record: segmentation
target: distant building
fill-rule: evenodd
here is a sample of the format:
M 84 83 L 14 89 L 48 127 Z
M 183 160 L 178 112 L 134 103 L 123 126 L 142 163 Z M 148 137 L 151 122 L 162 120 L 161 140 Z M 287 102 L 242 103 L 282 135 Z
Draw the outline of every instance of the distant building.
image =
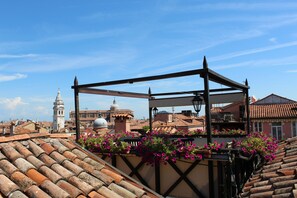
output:
M 65 123 L 64 105 L 64 103 L 61 97 L 60 91 L 59 89 L 54 103 L 53 112 L 53 131 L 61 131 L 59 130 L 64 129 Z
M 270 135 L 278 140 L 286 139 L 292 137 L 297 136 L 297 101 L 292 100 L 275 94 L 271 94 L 260 100 L 256 100 L 253 96 L 251 99 L 250 109 L 250 113 L 251 131 L 258 132 L 263 132 Z M 244 129 L 246 121 L 246 114 L 245 109 L 244 102 L 237 102 L 221 107 L 215 107 L 211 109 L 212 127 L 219 130 L 226 129 Z
M 266 97 L 251 104 L 250 107 L 250 114 L 252 129 L 253 131 L 264 132 L 271 135 L 278 140 L 286 139 L 292 137 L 297 136 L 297 101 L 296 101 L 273 94 L 271 94 Z
M 109 110 L 81 110 L 79 111 L 80 123 L 86 127 L 89 127 L 93 125 L 94 122 L 98 117 L 100 113 L 101 117 L 105 119 L 108 123 L 110 128 L 113 128 L 114 126 L 114 119 L 116 119 L 112 116 L 119 113 L 128 114 L 132 114 L 133 116 L 133 111 L 129 109 L 120 109 L 118 104 L 117 104 L 115 99 L 113 100 L 113 104 L 111 105 Z M 70 111 L 70 118 L 72 122 L 75 122 L 75 111 Z

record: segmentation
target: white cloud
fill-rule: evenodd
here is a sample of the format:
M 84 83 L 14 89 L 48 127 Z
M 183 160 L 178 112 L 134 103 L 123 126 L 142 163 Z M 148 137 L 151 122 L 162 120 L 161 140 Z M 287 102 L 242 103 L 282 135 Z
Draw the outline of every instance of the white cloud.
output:
M 18 73 L 16 74 L 10 75 L 6 75 L 0 74 L 0 82 L 9 81 L 11 81 L 19 79 L 27 78 L 27 75 Z
M 288 47 L 297 46 L 297 41 L 294 41 L 290 42 L 284 43 L 277 45 L 273 45 L 265 47 L 252 49 L 248 50 L 241 51 L 235 52 L 229 54 L 225 54 L 220 56 L 210 58 L 210 59 L 212 62 L 217 61 L 225 60 L 233 58 L 247 55 L 260 53 L 268 51 L 270 51 L 274 50 Z
M 2 105 L 4 109 L 13 110 L 17 109 L 20 106 L 26 105 L 28 103 L 23 102 L 21 97 L 17 97 L 13 98 L 5 98 L 1 99 L 0 97 L 0 105 Z
M 17 54 L 19 55 L 15 54 L 0 54 L 0 59 L 9 59 L 24 58 L 29 58 L 38 56 L 39 55 L 33 54 Z

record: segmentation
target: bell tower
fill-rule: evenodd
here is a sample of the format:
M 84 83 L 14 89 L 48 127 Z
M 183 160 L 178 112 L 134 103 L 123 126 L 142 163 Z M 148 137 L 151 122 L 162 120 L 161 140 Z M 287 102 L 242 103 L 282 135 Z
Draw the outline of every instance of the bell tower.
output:
M 54 131 L 58 131 L 64 128 L 65 119 L 64 108 L 64 103 L 61 97 L 60 93 L 60 89 L 59 89 L 54 103 L 53 112 L 53 129 Z

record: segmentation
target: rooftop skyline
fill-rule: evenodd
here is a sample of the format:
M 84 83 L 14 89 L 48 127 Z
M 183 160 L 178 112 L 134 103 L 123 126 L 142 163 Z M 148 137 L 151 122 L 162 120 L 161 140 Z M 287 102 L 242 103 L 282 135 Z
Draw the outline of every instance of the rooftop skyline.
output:
M 257 1 L 211 1 L 185 1 L 181 0 L 171 1 L 83 1 L 67 2 L 53 1 L 41 2 L 33 1 L 11 1 L 3 2 L 0 7 L 0 17 L 5 20 L 0 21 L 0 87 L 2 93 L 0 97 L 0 120 L 19 119 L 52 120 L 53 104 L 59 88 L 65 104 L 66 119 L 69 111 L 74 109 L 74 95 L 71 87 L 76 75 L 80 84 L 99 82 L 163 74 L 202 68 L 203 56 L 207 58 L 209 68 L 237 82 L 243 83 L 247 79 L 250 86 L 250 94 L 260 99 L 272 93 L 297 101 L 295 84 L 297 75 L 297 25 L 297 1 L 270 1 L 262 4 Z M 203 89 L 203 81 L 195 76 L 183 78 L 107 87 L 102 88 L 147 93 L 149 86 L 153 93 L 173 91 L 186 91 L 196 89 Z M 80 94 L 80 109 L 109 109 L 114 97 Z M 148 117 L 146 100 L 115 97 L 120 108 L 133 110 L 136 118 Z M 222 87 L 216 84 L 211 84 L 211 88 Z

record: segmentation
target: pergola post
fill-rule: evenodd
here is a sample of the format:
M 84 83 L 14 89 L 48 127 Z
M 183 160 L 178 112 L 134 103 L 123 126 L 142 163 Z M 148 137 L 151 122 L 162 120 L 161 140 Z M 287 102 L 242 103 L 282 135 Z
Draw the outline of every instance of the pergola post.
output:
M 249 89 L 247 89 L 249 88 L 245 89 L 245 94 L 246 98 L 245 96 L 246 102 L 246 112 L 247 120 L 246 124 L 247 122 L 247 128 L 246 126 L 247 131 L 247 134 L 250 134 L 250 123 L 251 125 L 250 120 L 250 110 L 249 106 L 250 102 L 249 97 Z M 246 78 L 245 84 L 248 88 L 248 81 Z
M 149 129 L 151 133 L 152 131 L 152 107 L 149 107 Z M 149 99 L 150 101 L 151 98 L 151 91 L 150 87 L 148 91 Z
M 208 66 L 205 55 L 204 58 L 203 63 L 204 75 L 203 73 L 204 82 L 204 93 L 205 111 L 206 126 L 207 138 L 207 144 L 211 143 L 212 142 L 211 125 L 210 105 L 209 88 L 209 83 Z M 209 186 L 209 197 L 214 197 L 214 190 L 213 171 L 213 161 L 208 161 L 208 168 Z
M 75 77 L 74 82 L 74 94 L 75 102 L 74 100 L 75 104 L 75 117 L 76 133 L 76 141 L 77 143 L 80 137 L 80 126 L 79 109 L 79 97 L 78 82 L 77 77 Z

